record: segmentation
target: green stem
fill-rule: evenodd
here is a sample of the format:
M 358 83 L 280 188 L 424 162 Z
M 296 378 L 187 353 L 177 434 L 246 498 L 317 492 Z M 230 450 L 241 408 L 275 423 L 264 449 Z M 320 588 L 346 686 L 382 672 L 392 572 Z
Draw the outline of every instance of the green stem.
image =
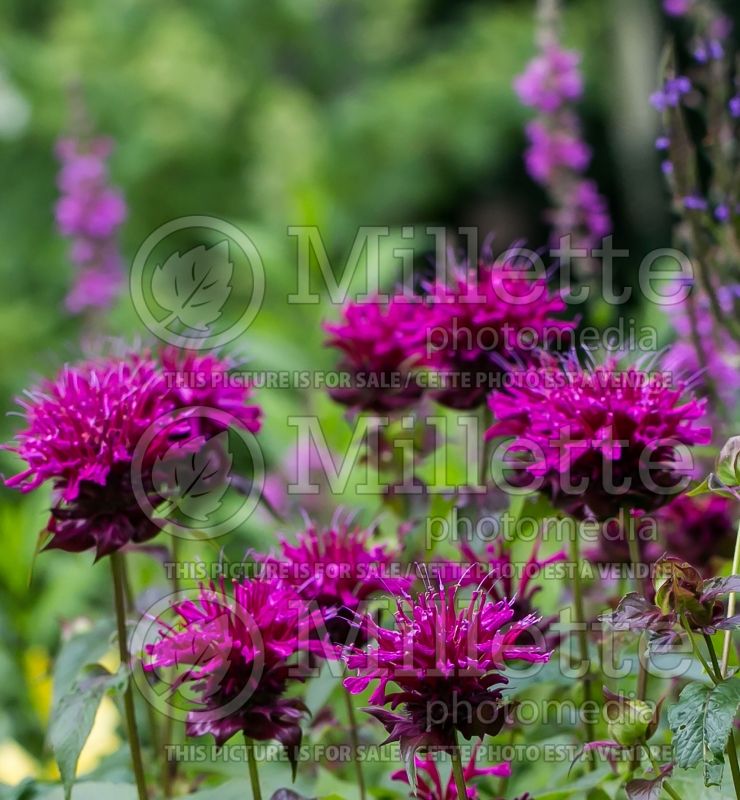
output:
M 663 790 L 674 800 L 682 800 L 681 796 L 674 790 L 667 780 L 664 780 L 662 786 Z M 643 749 L 646 752 L 656 774 L 660 774 L 660 766 L 650 750 L 649 746 L 645 745 Z
M 727 753 L 730 763 L 731 772 L 737 799 L 740 800 L 740 765 L 738 764 L 737 749 L 733 731 L 731 731 L 729 737 L 727 748 Z
M 487 403 L 482 406 L 480 414 L 480 419 L 481 429 L 480 434 L 482 443 L 479 467 L 478 485 L 482 487 L 486 487 L 489 470 L 490 448 L 491 440 L 485 439 L 485 434 L 492 421 L 492 415 Z
M 644 597 L 648 596 L 647 586 L 643 578 L 638 575 L 638 571 L 641 565 L 641 558 L 637 536 L 635 521 L 628 509 L 623 512 L 627 518 L 628 541 L 630 560 L 634 576 L 634 589 Z M 648 675 L 647 669 L 640 655 L 640 645 L 638 640 L 638 675 L 636 693 L 637 700 L 645 700 L 647 696 Z
M 726 678 L 728 666 L 733 631 L 727 630 L 724 637 L 721 667 L 721 676 Z M 736 536 L 736 540 L 731 571 L 731 575 L 737 575 L 740 571 L 740 523 L 739 523 Z M 731 617 L 735 614 L 736 600 L 736 596 L 734 592 L 729 595 L 728 601 L 727 618 Z
M 588 635 L 586 624 L 582 589 L 581 582 L 579 529 L 575 525 L 571 540 L 571 560 L 574 565 L 574 580 L 573 584 L 574 606 L 574 623 L 578 630 L 578 637 L 581 663 L 587 664 L 587 671 L 583 680 L 584 702 L 588 707 L 585 725 L 587 741 L 595 741 L 595 731 L 591 715 L 592 699 L 590 667 L 588 648 Z M 597 768 L 594 761 L 590 756 L 588 762 L 590 772 Z
M 718 681 L 722 681 L 722 673 L 711 637 L 705 633 L 703 635 L 707 647 L 714 672 Z
M 499 789 L 498 793 L 502 798 L 506 796 L 509 780 L 509 774 L 505 774 L 501 776 L 499 783 Z M 512 727 L 509 738 L 509 747 L 512 753 L 514 746 L 516 739 L 517 729 Z
M 350 731 L 350 738 L 353 750 L 353 760 L 355 765 L 356 777 L 361 800 L 365 800 L 366 796 L 366 790 L 362 765 L 359 759 L 359 743 L 358 728 L 353 703 L 352 696 L 346 688 L 342 687 L 345 698 L 348 718 Z
M 680 618 L 683 626 L 686 631 L 692 647 L 693 654 L 702 665 L 705 671 L 712 681 L 715 685 L 719 680 L 701 653 L 695 640 L 689 623 L 684 613 L 680 613 Z
M 260 784 L 257 764 L 254 753 L 254 742 L 248 738 L 244 733 L 244 738 L 246 749 L 250 780 L 252 792 L 253 800 L 262 800 Z
M 460 754 L 460 750 L 457 739 L 457 734 L 454 732 L 454 744 L 451 752 L 452 770 L 458 798 L 467 798 L 468 796 L 464 775 Z
M 173 785 L 176 779 L 178 763 L 176 759 L 169 761 L 166 757 L 163 762 L 162 773 L 163 796 L 167 799 L 173 797 Z M 179 578 L 177 572 L 177 566 L 179 559 L 179 538 L 175 535 L 171 535 L 171 556 L 174 568 L 172 574 L 172 589 L 174 594 L 178 596 L 180 589 Z M 164 721 L 162 737 L 165 746 L 167 745 L 174 744 L 173 739 L 174 732 L 173 725 L 173 718 L 170 713 L 166 713 Z
M 130 660 L 128 650 L 126 622 L 126 595 L 122 557 L 119 552 L 115 552 L 110 555 L 110 560 L 112 573 L 120 660 L 122 668 L 128 669 Z M 126 687 L 123 695 L 125 718 L 129 744 L 139 800 L 147 800 L 147 790 L 135 713 L 134 701 L 131 680 L 127 679 Z
M 148 722 L 150 733 L 152 750 L 155 755 L 155 759 L 162 755 L 164 768 L 167 769 L 167 760 L 164 749 L 160 747 L 159 736 L 159 728 L 155 709 L 152 703 L 146 703 Z M 122 555 L 120 562 L 122 573 L 123 582 L 127 613 L 130 614 L 135 611 L 135 604 L 134 597 L 129 576 L 128 564 L 124 555 Z

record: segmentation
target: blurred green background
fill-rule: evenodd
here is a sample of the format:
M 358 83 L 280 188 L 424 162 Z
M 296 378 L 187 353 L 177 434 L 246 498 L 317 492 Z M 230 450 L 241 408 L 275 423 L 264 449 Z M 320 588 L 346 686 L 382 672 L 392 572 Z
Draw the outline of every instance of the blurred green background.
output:
M 495 233 L 500 244 L 522 239 L 534 248 L 546 243 L 545 197 L 523 171 L 524 124 L 531 114 L 519 104 L 510 85 L 534 51 L 534 2 L 490 0 L 212 0 L 208 2 L 44 0 L 5 0 L 0 21 L 0 312 L 0 408 L 13 409 L 13 397 L 40 374 L 49 374 L 78 353 L 83 323 L 65 313 L 62 303 L 73 275 L 66 244 L 54 231 L 53 205 L 56 200 L 54 142 L 68 127 L 67 87 L 76 80 L 81 85 L 95 129 L 118 142 L 111 164 L 114 183 L 123 189 L 130 209 L 122 240 L 127 262 L 149 233 L 167 220 L 192 213 L 219 216 L 241 226 L 259 246 L 267 273 L 267 298 L 260 316 L 238 346 L 250 355 L 250 369 L 307 369 L 330 366 L 334 357 L 322 349 L 321 321 L 334 313 L 326 306 L 308 306 L 286 315 L 284 298 L 296 288 L 295 241 L 287 236 L 288 225 L 318 225 L 333 261 L 343 264 L 359 225 L 472 225 Z M 591 173 L 608 197 L 615 221 L 617 246 L 628 247 L 636 257 L 625 261 L 619 280 L 629 281 L 646 251 L 670 244 L 670 217 L 653 143 L 658 121 L 647 102 L 657 80 L 657 62 L 664 33 L 658 0 L 576 0 L 566 3 L 564 43 L 582 50 L 587 93 L 582 109 L 586 137 L 595 150 Z M 49 673 L 63 627 L 80 616 L 97 617 L 108 602 L 108 574 L 102 565 L 91 570 L 91 557 L 52 552 L 39 557 L 29 589 L 31 559 L 48 500 L 40 492 L 25 498 L 1 488 L 0 497 L 0 783 L 14 783 L 27 776 L 54 777 L 54 769 L 43 739 L 50 698 Z M 306 409 L 322 414 L 338 444 L 344 437 L 342 411 L 320 394 L 276 389 L 260 399 L 268 409 L 261 438 L 270 466 L 281 464 L 290 441 L 286 415 Z M 110 334 L 147 337 L 126 293 L 107 321 Z M 83 768 L 100 767 L 100 756 L 117 748 L 113 711 L 97 731 Z M 228 544 L 237 551 L 269 534 L 262 517 Z M 142 561 L 137 570 L 138 589 L 156 580 L 156 568 Z M 0 418 L 0 439 L 8 442 L 19 420 Z M 2 453 L 0 469 L 7 476 L 18 468 L 10 454 Z M 114 756 L 106 774 L 125 771 L 125 761 Z

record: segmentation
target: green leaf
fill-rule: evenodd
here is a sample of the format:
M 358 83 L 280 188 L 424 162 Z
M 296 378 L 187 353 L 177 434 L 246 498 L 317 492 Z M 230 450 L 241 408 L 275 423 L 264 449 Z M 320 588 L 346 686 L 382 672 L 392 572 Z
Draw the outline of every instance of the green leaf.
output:
M 695 487 L 686 493 L 689 497 L 699 496 L 712 492 L 711 491 L 708 478 L 705 478 Z
M 683 769 L 689 769 L 702 762 L 704 749 L 704 711 L 710 687 L 699 683 L 693 683 L 686 686 L 681 692 L 678 703 L 670 708 L 667 716 L 669 726 L 673 734 L 673 748 L 677 765 Z
M 32 583 L 34 569 L 37 557 L 48 543 L 52 537 L 52 535 L 47 529 L 43 529 L 38 534 L 36 544 L 34 549 L 29 567 L 27 581 L 27 588 L 30 588 Z
M 72 787 L 74 783 L 79 757 L 92 728 L 96 713 L 103 696 L 108 692 L 122 687 L 128 679 L 127 673 L 122 671 L 114 675 L 97 663 L 84 668 L 81 675 L 53 707 L 49 728 L 49 741 L 58 765 L 64 789 L 65 800 L 70 800 Z
M 689 684 L 681 693 L 678 704 L 668 711 L 668 721 L 673 734 L 673 747 L 678 766 L 686 770 L 703 762 L 705 786 L 717 786 L 721 784 L 725 761 L 725 750 L 740 701 L 740 680 L 732 678 L 712 687 L 697 683 Z
M 53 706 L 66 694 L 77 679 L 85 666 L 94 663 L 104 655 L 110 647 L 110 634 L 112 622 L 108 620 L 101 620 L 88 630 L 72 637 L 63 645 L 57 657 L 53 675 L 54 693 Z
M 705 744 L 708 751 L 707 756 L 711 756 L 705 765 L 705 782 L 707 786 L 720 784 L 724 765 L 725 751 L 729 737 L 734 725 L 735 718 L 740 701 L 740 679 L 734 677 L 720 683 L 712 689 L 707 699 L 704 727 Z

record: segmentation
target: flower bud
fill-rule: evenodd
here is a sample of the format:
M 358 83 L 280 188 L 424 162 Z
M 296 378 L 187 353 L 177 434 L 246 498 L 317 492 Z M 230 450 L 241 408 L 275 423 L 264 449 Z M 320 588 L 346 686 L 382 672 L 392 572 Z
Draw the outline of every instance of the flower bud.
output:
M 675 614 L 680 618 L 685 616 L 692 624 L 700 627 L 711 622 L 714 603 L 701 603 L 701 598 L 704 581 L 698 570 L 688 563 L 674 556 L 665 556 L 656 563 L 654 580 L 655 592 L 655 603 L 664 615 Z
M 740 487 L 740 436 L 733 436 L 725 443 L 720 452 L 716 465 L 716 472 L 717 476 L 722 483 L 729 488 Z
M 654 708 L 645 701 L 621 699 L 623 701 L 611 703 L 607 707 L 607 714 L 610 718 L 608 725 L 609 736 L 623 746 L 630 747 L 645 741 L 648 737 L 648 732 L 654 719 Z

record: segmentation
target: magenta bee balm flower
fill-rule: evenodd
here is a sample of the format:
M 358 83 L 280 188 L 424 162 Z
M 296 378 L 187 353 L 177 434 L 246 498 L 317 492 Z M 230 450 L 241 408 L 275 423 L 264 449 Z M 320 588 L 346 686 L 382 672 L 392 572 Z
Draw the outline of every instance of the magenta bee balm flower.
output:
M 202 407 L 226 412 L 235 419 L 240 427 L 252 433 L 257 433 L 261 426 L 261 407 L 249 402 L 252 397 L 252 390 L 248 381 L 239 372 L 231 373 L 236 364 L 229 358 L 220 358 L 213 354 L 202 355 L 196 352 L 167 347 L 161 351 L 160 358 L 168 386 L 177 407 Z
M 717 559 L 732 559 L 736 532 L 736 522 L 732 515 L 733 503 L 728 498 L 714 494 L 697 497 L 680 496 L 668 505 L 661 509 L 658 515 L 662 537 L 669 555 L 676 556 L 692 564 L 706 577 L 713 575 L 712 564 Z
M 172 408 L 164 379 L 156 363 L 148 359 L 131 356 L 122 359 L 102 359 L 89 361 L 77 366 L 65 366 L 54 381 L 45 381 L 20 401 L 28 424 L 8 449 L 18 454 L 29 466 L 5 483 L 27 493 L 47 481 L 52 481 L 56 498 L 49 527 L 53 537 L 47 547 L 77 552 L 94 547 L 99 558 L 132 541 L 141 542 L 154 536 L 160 530 L 148 520 L 138 506 L 131 489 L 131 459 L 141 435 L 157 418 Z
M 168 350 L 163 356 L 166 368 L 182 371 L 174 376 L 149 354 L 94 358 L 75 366 L 65 366 L 54 380 L 46 380 L 19 401 L 28 426 L 17 435 L 15 443 L 7 447 L 27 463 L 27 468 L 5 483 L 26 493 L 50 481 L 55 495 L 48 530 L 52 537 L 47 547 L 76 552 L 94 548 L 99 559 L 131 542 L 146 542 L 161 529 L 142 511 L 132 486 L 132 469 L 137 447 L 146 431 L 149 436 L 155 422 L 166 420 L 173 411 L 184 412 L 171 428 L 156 432 L 135 466 L 144 491 L 152 495 L 151 506 L 155 508 L 162 499 L 154 488 L 153 469 L 174 443 L 185 453 L 203 445 L 207 432 L 201 418 L 187 410 L 195 403 L 228 413 L 251 432 L 259 429 L 260 409 L 256 406 L 245 405 L 250 390 L 229 388 L 225 364 L 212 357 L 198 358 Z M 197 371 L 208 377 L 207 386 L 190 393 L 183 387 Z
M 363 302 L 351 302 L 342 311 L 343 321 L 336 323 L 325 323 L 325 330 L 330 334 L 327 344 L 343 352 L 338 369 L 343 382 L 329 391 L 335 401 L 358 411 L 391 412 L 405 409 L 414 405 L 421 397 L 422 387 L 417 381 L 413 369 L 422 351 L 423 335 L 417 320 L 418 300 L 398 294 L 386 302 L 376 298 Z
M 425 306 L 427 310 L 426 335 L 426 363 L 440 374 L 443 388 L 434 394 L 437 401 L 452 408 L 467 409 L 481 405 L 494 385 L 494 380 L 517 362 L 526 361 L 533 351 L 569 334 L 574 324 L 555 318 L 566 306 L 560 295 L 550 295 L 545 278 L 531 280 L 524 265 L 516 263 L 515 252 L 513 258 L 491 264 L 481 263 L 477 269 L 457 270 L 449 283 L 438 281 L 430 287 Z
M 393 630 L 382 628 L 369 617 L 367 623 L 373 644 L 348 656 L 347 667 L 357 671 L 357 676 L 345 679 L 345 685 L 352 694 L 362 692 L 371 683 L 378 681 L 367 711 L 384 725 L 389 734 L 387 742 L 398 741 L 406 759 L 420 749 L 455 746 L 457 731 L 467 738 L 498 733 L 504 724 L 507 706 L 499 688 L 509 682 L 502 672 L 509 662 L 519 660 L 534 663 L 546 662 L 550 655 L 541 643 L 518 645 L 520 635 L 534 627 L 539 619 L 533 615 L 516 618 L 512 601 L 493 602 L 484 592 L 475 591 L 469 601 L 459 603 L 456 586 L 442 590 L 425 592 L 414 599 L 399 600 Z
M 175 627 L 163 627 L 159 641 L 146 646 L 144 669 L 150 671 L 173 668 L 179 671 L 175 686 L 188 685 L 189 693 L 198 697 L 195 706 L 188 714 L 187 731 L 190 736 L 212 735 L 219 746 L 241 731 L 255 741 L 276 740 L 283 744 L 293 761 L 302 737 L 300 722 L 307 710 L 300 698 L 284 696 L 292 681 L 305 681 L 306 674 L 299 655 L 322 646 L 315 634 L 314 621 L 305 604 L 291 587 L 274 580 L 247 580 L 233 585 L 233 597 L 228 596 L 223 585 L 202 587 L 198 599 L 178 603 L 173 607 L 182 621 Z
M 621 370 L 614 361 L 585 370 L 572 358 L 557 365 L 554 361 L 517 373 L 507 390 L 494 393 L 489 400 L 496 421 L 486 434 L 487 438 L 515 437 L 508 451 L 516 459 L 511 464 L 517 479 L 548 494 L 556 505 L 579 517 L 592 516 L 601 519 L 616 517 L 621 509 L 655 510 L 675 497 L 691 472 L 689 447 L 710 442 L 711 430 L 696 423 L 704 416 L 705 402 L 685 397 L 686 383 L 672 380 L 669 373 L 647 373 L 633 366 Z
M 461 543 L 461 553 L 469 565 L 461 564 L 459 582 L 463 586 L 475 585 L 479 590 L 486 591 L 495 602 L 511 598 L 516 617 L 535 615 L 540 618 L 536 626 L 541 635 L 548 637 L 548 643 L 555 645 L 557 638 L 549 635 L 550 626 L 558 619 L 556 615 L 545 617 L 541 616 L 535 602 L 536 595 L 542 590 L 541 581 L 547 579 L 546 571 L 551 565 L 567 561 L 567 553 L 562 550 L 544 558 L 539 557 L 540 542 L 536 540 L 526 561 L 518 565 L 512 558 L 511 549 L 505 545 L 504 540 L 497 540 L 486 547 L 485 554 L 478 555 L 467 540 Z
M 663 553 L 681 558 L 696 567 L 705 578 L 714 574 L 717 559 L 732 559 L 736 530 L 732 512 L 733 505 L 731 500 L 716 494 L 693 497 L 684 494 L 678 496 L 653 514 L 637 516 L 633 522 L 642 562 L 655 563 Z M 590 558 L 601 563 L 628 563 L 630 559 L 627 532 L 619 519 L 605 523 L 598 546 L 588 554 Z
M 312 525 L 298 535 L 295 545 L 282 538 L 280 542 L 281 552 L 279 556 L 256 556 L 262 561 L 266 572 L 282 579 L 294 586 L 303 599 L 316 605 L 322 612 L 329 638 L 337 644 L 364 642 L 363 625 L 355 618 L 361 605 L 373 595 L 380 592 L 398 594 L 407 592 L 412 580 L 398 569 L 397 554 L 380 545 L 371 543 L 372 530 L 337 523 L 330 528 L 320 529 Z

